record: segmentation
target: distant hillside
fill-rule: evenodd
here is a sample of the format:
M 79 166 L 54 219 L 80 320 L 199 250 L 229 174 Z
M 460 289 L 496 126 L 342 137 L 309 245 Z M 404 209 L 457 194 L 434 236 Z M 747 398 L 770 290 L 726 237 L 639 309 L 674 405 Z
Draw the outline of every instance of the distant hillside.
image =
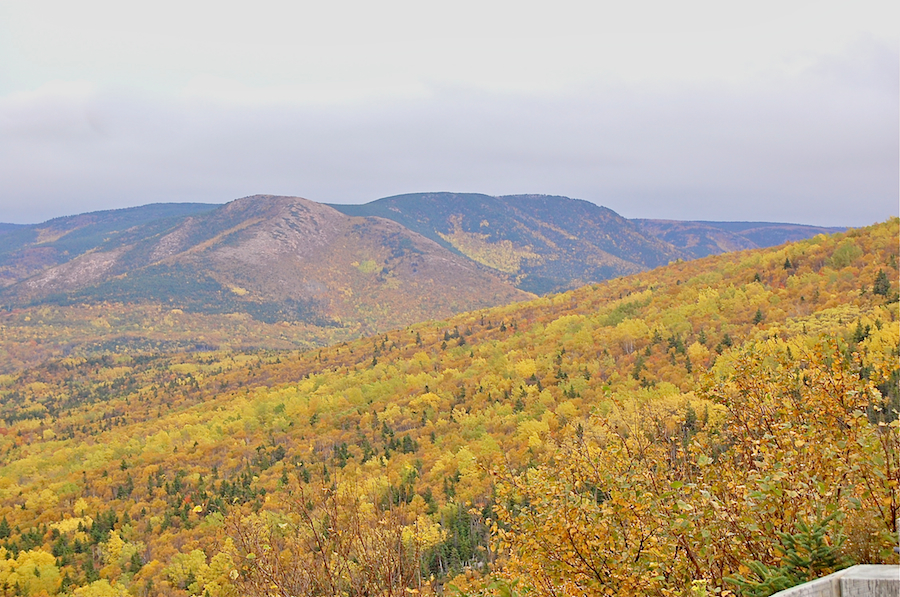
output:
M 672 245 L 685 253 L 691 258 L 699 258 L 733 251 L 774 246 L 806 239 L 821 234 L 830 234 L 844 231 L 846 228 L 830 227 L 821 227 L 793 224 L 758 222 L 719 222 L 636 219 L 632 221 L 646 234 L 651 235 Z
M 487 270 L 388 220 L 349 217 L 324 205 L 293 197 L 253 196 L 219 206 L 189 204 L 161 205 L 81 215 L 17 229 L 0 237 L 0 271 L 4 272 L 7 287 L 0 296 L 14 304 L 67 303 L 102 301 L 160 301 L 202 312 L 250 312 L 263 321 L 285 321 L 321 319 L 330 326 L 336 318 L 356 318 L 360 308 L 396 313 L 389 325 L 403 325 L 413 313 L 426 319 L 528 296 L 500 281 Z M 428 306 L 412 306 L 426 295 Z M 383 316 L 375 314 L 373 323 L 382 324 Z
M 585 201 L 558 196 L 522 195 L 496 197 L 481 194 L 422 193 L 383 198 L 363 205 L 330 205 L 346 215 L 389 219 L 486 268 L 523 290 L 540 294 L 557 291 L 658 267 L 677 259 L 690 259 L 737 250 L 767 247 L 843 230 L 792 224 L 752 222 L 702 222 L 640 219 L 629 220 L 604 207 Z M 169 245 L 200 239 L 209 240 L 221 232 L 234 239 L 235 228 L 250 224 L 240 219 L 260 217 L 255 208 L 226 208 L 219 205 L 187 203 L 183 204 L 158 204 L 58 218 L 36 225 L 0 224 L 0 287 L 13 286 L 39 274 L 45 274 L 17 289 L 1 294 L 0 299 L 39 301 L 58 292 L 70 293 L 73 289 L 94 285 L 112 276 L 156 264 Z M 166 236 L 178 228 L 178 235 Z M 165 246 L 157 244 L 165 236 Z M 71 262 L 67 269 L 58 267 Z
M 379 216 L 393 220 L 486 266 L 507 275 L 521 289 L 540 294 L 573 288 L 589 283 L 638 272 L 665 264 L 684 255 L 668 243 L 646 234 L 636 225 L 607 208 L 585 201 L 556 196 L 526 195 L 495 197 L 479 194 L 421 193 L 385 198 L 362 205 L 334 205 L 335 209 L 351 215 Z
M 6 277 L 6 286 L 0 293 L 0 302 L 12 307 L 69 306 L 104 303 L 154 305 L 205 315 L 250 314 L 254 320 L 271 324 L 282 322 L 312 325 L 321 330 L 335 330 L 320 337 L 325 342 L 402 326 L 463 311 L 517 301 L 531 297 L 481 266 L 387 219 L 347 216 L 327 206 L 298 198 L 254 195 L 222 206 L 149 206 L 140 209 L 89 214 L 16 230 L 0 237 L 0 266 Z M 258 339 L 257 346 L 283 345 L 281 332 L 269 340 Z M 146 337 L 140 325 L 128 343 Z
M 0 235 L 17 229 L 18 228 L 24 227 L 24 225 L 13 224 L 9 223 L 0 223 Z
M 365 204 L 328 206 L 294 197 L 252 196 L 223 205 L 193 204 L 158 204 L 58 218 L 36 225 L 0 224 L 0 308 L 5 340 L 0 346 L 0 373 L 18 370 L 50 358 L 113 352 L 139 353 L 220 348 L 312 348 L 463 311 L 514 302 L 541 293 L 571 288 L 649 269 L 675 261 L 813 236 L 827 229 L 785 224 L 627 220 L 607 208 L 571 198 L 534 195 L 497 197 L 475 194 L 430 193 L 390 197 Z
M 540 294 L 559 291 L 659 267 L 677 259 L 693 259 L 732 251 L 773 246 L 844 230 L 792 224 L 749 222 L 708 222 L 626 219 L 609 209 L 590 202 L 558 196 L 535 195 L 491 196 L 479 194 L 419 193 L 385 198 L 361 205 L 332 205 L 336 209 L 350 215 L 377 216 L 393 220 L 506 276 L 521 289 Z
M 153 204 L 138 207 L 95 212 L 52 219 L 41 224 L 27 225 L 0 224 L 0 286 L 9 286 L 37 273 L 70 261 L 88 252 L 109 252 L 154 236 L 177 225 L 185 218 L 215 209 L 217 205 L 191 203 Z

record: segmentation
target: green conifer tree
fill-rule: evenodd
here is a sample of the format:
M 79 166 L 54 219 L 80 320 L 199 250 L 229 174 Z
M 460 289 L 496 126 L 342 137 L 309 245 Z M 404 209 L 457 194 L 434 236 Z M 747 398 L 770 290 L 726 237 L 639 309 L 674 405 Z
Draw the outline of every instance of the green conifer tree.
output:
M 886 296 L 890 293 L 890 282 L 885 272 L 880 269 L 876 275 L 873 287 L 873 293 L 877 295 Z
M 739 574 L 732 577 L 726 577 L 725 581 L 737 586 L 741 595 L 745 597 L 767 597 L 777 592 L 826 575 L 850 565 L 840 550 L 845 537 L 838 531 L 830 529 L 831 523 L 840 517 L 838 511 L 829 516 L 810 525 L 802 521 L 797 522 L 798 533 L 778 533 L 782 554 L 780 566 L 774 567 L 753 560 L 745 565 L 751 570 L 753 577 L 747 578 Z

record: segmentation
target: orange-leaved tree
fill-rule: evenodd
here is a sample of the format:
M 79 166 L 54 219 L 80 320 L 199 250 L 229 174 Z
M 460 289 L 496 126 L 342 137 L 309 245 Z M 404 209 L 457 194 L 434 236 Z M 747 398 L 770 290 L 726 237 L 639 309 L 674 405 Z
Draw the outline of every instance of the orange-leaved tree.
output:
M 867 354 L 865 343 L 855 347 L 834 340 L 819 342 L 801 338 L 791 342 L 769 340 L 728 353 L 705 384 L 704 394 L 714 402 L 701 422 L 689 394 L 679 409 L 676 400 L 638 400 L 570 429 L 550 461 L 517 474 L 497 473 L 497 536 L 507 555 L 505 574 L 523 578 L 538 594 L 680 595 L 704 585 L 726 590 L 725 577 L 749 574 L 754 563 L 773 569 L 787 565 L 784 536 L 795 535 L 825 519 L 832 521 L 820 541 L 835 552 L 828 562 L 879 562 L 897 560 L 891 552 L 898 509 L 898 421 L 891 402 L 896 393 L 896 360 Z M 822 562 L 804 560 L 805 569 L 791 578 L 830 571 Z
M 329 481 L 296 487 L 290 503 L 276 511 L 264 510 L 254 514 L 233 514 L 229 523 L 235 546 L 234 559 L 238 566 L 231 576 L 240 593 L 247 596 L 298 595 L 398 596 L 412 593 L 427 594 L 432 593 L 429 579 L 423 577 L 422 561 L 426 550 L 441 541 L 442 534 L 438 526 L 406 504 L 391 503 L 369 487 L 365 488 L 350 481 Z

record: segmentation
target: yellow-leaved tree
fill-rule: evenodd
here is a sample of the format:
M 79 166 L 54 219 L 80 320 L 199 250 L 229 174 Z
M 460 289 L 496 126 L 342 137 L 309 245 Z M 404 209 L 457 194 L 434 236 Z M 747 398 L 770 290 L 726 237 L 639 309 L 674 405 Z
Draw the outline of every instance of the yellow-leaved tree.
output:
M 539 595 L 682 595 L 701 587 L 761 589 L 747 594 L 765 594 L 766 588 L 792 584 L 851 563 L 897 561 L 892 551 L 898 507 L 898 440 L 896 359 L 868 358 L 864 345 L 855 347 L 832 340 L 820 343 L 771 341 L 751 344 L 733 354 L 706 381 L 705 396 L 711 400 L 699 418 L 695 402 L 685 401 L 683 409 L 657 400 L 635 401 L 573 427 L 558 445 L 552 461 L 517 473 L 497 472 L 497 537 L 507 556 L 504 573 L 509 579 L 520 578 Z M 815 554 L 803 541 L 818 524 L 822 529 Z M 710 417 L 708 413 L 724 409 L 724 417 Z
M 232 578 L 240 594 L 250 597 L 276 595 L 344 595 L 360 597 L 367 595 L 394 596 L 431 593 L 430 581 L 423 577 L 421 562 L 425 551 L 444 539 L 442 531 L 433 521 L 416 513 L 414 508 L 404 504 L 391 504 L 385 497 L 363 489 L 355 483 L 345 480 L 297 487 L 288 508 L 245 515 L 236 514 L 229 519 L 235 546 L 233 554 L 236 565 Z

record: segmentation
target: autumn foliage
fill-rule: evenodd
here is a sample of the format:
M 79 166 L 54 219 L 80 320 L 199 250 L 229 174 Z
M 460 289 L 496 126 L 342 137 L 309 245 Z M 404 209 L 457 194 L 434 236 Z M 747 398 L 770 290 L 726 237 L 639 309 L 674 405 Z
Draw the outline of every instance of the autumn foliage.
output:
M 566 433 L 549 462 L 514 476 L 498 474 L 497 534 L 511 554 L 506 574 L 527 578 L 539 594 L 678 595 L 700 582 L 723 589 L 727 576 L 747 572 L 750 561 L 776 567 L 784 555 L 779 538 L 829 517 L 835 521 L 824 541 L 842 547 L 843 563 L 891 560 L 898 512 L 898 423 L 878 385 L 888 383 L 891 372 L 868 364 L 865 356 L 837 343 L 818 343 L 808 348 L 772 340 L 733 352 L 728 362 L 706 379 L 701 392 L 711 400 L 703 408 L 725 407 L 703 422 L 689 399 L 623 404 Z
M 753 591 L 850 563 L 896 561 L 892 550 L 898 506 L 898 219 L 877 226 L 776 248 L 702 259 L 522 303 L 474 312 L 309 351 L 114 352 L 35 360 L 0 377 L 0 595 L 153 595 L 376 594 L 481 593 L 681 595 Z M 827 556 L 811 561 L 805 546 L 815 544 Z

